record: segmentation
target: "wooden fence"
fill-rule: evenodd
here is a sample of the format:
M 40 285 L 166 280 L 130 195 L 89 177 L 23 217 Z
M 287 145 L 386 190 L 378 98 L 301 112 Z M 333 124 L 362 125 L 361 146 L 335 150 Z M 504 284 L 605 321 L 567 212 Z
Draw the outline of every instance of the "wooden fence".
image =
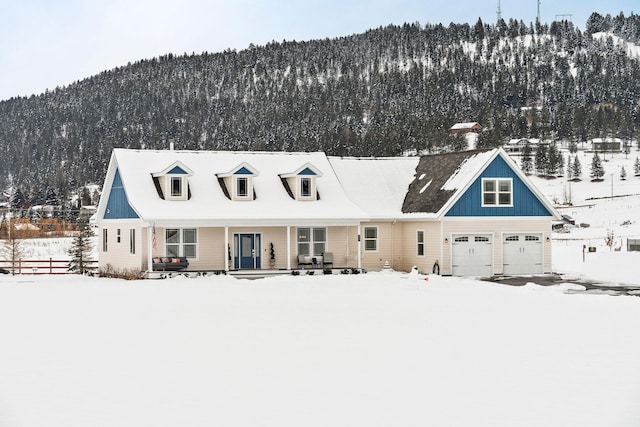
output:
M 69 266 L 70 260 L 58 260 L 51 258 L 43 260 L 37 260 L 29 259 L 17 260 L 13 262 L 9 260 L 0 259 L 0 269 L 3 269 L 13 274 L 34 274 L 70 274 L 74 272 L 69 271 Z M 87 271 L 97 271 L 98 260 L 86 260 L 85 262 Z

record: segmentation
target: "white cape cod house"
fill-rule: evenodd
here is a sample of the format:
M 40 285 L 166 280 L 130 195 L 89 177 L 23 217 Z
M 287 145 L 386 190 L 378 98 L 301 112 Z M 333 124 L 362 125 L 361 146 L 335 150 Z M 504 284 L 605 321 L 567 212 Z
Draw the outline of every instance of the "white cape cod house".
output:
M 331 267 L 379 270 L 387 263 L 397 270 L 408 270 L 415 266 L 421 271 L 452 275 L 536 274 L 551 272 L 551 222 L 558 214 L 502 149 L 473 151 L 408 158 L 331 158 L 322 153 L 282 153 L 115 149 L 112 154 L 97 215 L 99 231 L 99 264 L 101 269 L 150 271 L 161 263 L 188 261 L 187 271 L 214 271 L 312 268 L 331 258 Z

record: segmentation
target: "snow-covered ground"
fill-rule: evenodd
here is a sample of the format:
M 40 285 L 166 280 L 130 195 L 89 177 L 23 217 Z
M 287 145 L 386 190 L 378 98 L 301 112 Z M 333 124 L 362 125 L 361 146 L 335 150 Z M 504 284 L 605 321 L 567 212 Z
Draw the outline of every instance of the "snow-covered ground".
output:
M 592 426 L 637 427 L 640 423 L 640 339 L 640 297 L 576 293 L 577 285 L 540 286 L 534 283 L 516 287 L 461 278 L 372 272 L 365 275 L 289 276 L 250 281 L 221 276 L 202 278 L 135 281 L 67 276 L 0 276 L 0 426 L 21 427 L 184 426 Z M 610 250 L 603 242 L 609 232 L 625 246 L 626 238 L 640 237 L 640 196 L 610 197 L 612 177 L 615 196 L 640 194 L 640 178 L 633 177 L 632 156 L 624 164 L 629 176 L 624 183 L 614 171 L 624 160 L 624 154 L 605 165 L 607 181 L 588 183 L 589 154 L 582 161 L 584 182 L 572 184 L 573 206 L 562 210 L 589 228 L 571 228 L 568 233 L 554 233 L 553 269 L 567 277 L 639 284 L 640 253 Z M 534 180 L 547 196 L 563 197 L 563 180 Z M 35 241 L 32 256 L 56 256 L 56 245 Z M 582 245 L 597 247 L 595 253 L 582 254 Z

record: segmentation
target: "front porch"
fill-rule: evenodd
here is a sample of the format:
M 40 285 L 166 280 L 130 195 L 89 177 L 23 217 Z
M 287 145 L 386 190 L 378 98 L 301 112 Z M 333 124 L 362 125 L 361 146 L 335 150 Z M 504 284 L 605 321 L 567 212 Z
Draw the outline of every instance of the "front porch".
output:
M 322 271 L 326 266 L 333 270 L 362 268 L 361 248 L 359 242 L 360 224 L 345 225 L 315 224 L 311 226 L 288 226 L 224 227 L 193 227 L 187 228 L 168 225 L 163 227 L 151 225 L 146 229 L 148 250 L 142 267 L 149 277 L 170 276 L 149 267 L 153 264 L 154 259 L 181 257 L 187 259 L 189 266 L 173 274 L 232 274 L 238 276 L 262 276 L 282 274 L 290 274 L 294 271 Z M 333 261 L 330 265 L 324 259 L 332 255 Z

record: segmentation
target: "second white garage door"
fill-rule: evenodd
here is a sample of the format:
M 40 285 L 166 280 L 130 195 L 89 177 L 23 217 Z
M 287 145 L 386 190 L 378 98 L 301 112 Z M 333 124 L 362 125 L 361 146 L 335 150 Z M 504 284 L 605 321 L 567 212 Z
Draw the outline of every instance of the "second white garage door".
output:
M 539 274 L 543 273 L 543 252 L 542 235 L 534 233 L 509 233 L 504 235 L 503 242 L 503 273 L 514 275 Z
M 491 234 L 454 234 L 452 237 L 452 274 L 456 276 L 491 276 L 493 273 L 493 246 Z

